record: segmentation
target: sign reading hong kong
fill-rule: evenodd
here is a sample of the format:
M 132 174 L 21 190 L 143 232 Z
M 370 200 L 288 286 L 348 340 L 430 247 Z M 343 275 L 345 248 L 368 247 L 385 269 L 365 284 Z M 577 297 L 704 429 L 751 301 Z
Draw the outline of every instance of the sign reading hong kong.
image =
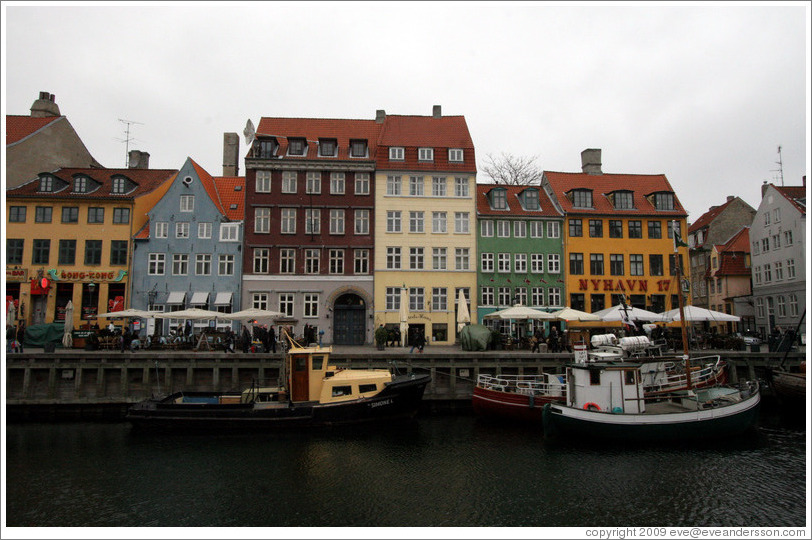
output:
M 110 281 L 114 282 L 121 281 L 127 273 L 125 270 L 109 271 L 69 271 L 54 269 L 49 269 L 48 274 L 52 281 Z
M 578 279 L 578 289 L 582 291 L 608 291 L 637 292 L 644 293 L 649 292 L 649 284 L 648 280 L 638 279 Z M 654 280 L 657 292 L 665 292 L 669 291 L 671 279 Z

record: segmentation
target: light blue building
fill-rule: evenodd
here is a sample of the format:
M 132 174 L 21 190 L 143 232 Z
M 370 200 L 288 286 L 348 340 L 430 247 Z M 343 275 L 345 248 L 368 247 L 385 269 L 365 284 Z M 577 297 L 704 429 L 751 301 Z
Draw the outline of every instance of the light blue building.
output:
M 213 177 L 190 158 L 187 158 L 168 191 L 149 211 L 147 224 L 134 237 L 131 306 L 136 309 L 173 312 L 193 307 L 226 313 L 240 310 L 240 292 L 242 276 L 242 250 L 245 177 Z M 182 321 L 171 319 L 148 320 L 147 334 L 152 335 L 156 330 L 153 325 L 158 324 L 157 332 L 165 336 Z M 195 321 L 196 329 L 210 325 L 208 321 Z M 226 327 L 232 323 L 220 322 L 217 326 Z

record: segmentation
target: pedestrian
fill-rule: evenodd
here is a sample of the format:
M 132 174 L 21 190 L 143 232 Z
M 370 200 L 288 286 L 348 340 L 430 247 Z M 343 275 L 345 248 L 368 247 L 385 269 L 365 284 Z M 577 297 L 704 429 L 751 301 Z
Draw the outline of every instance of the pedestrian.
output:
M 247 328 L 247 326 L 243 326 L 242 337 L 242 347 L 243 353 L 248 353 L 251 342 L 251 336 Z
M 120 352 L 124 352 L 126 348 L 128 348 L 130 344 L 131 339 L 129 329 L 128 327 L 125 327 L 122 335 L 120 339 Z
M 419 353 L 423 353 L 423 348 L 425 344 L 425 338 L 422 332 L 418 332 L 413 341 L 412 346 L 410 350 L 410 354 L 417 348 Z
M 275 354 L 276 352 L 276 342 L 277 338 L 273 325 L 270 325 L 268 330 L 270 346 L 271 346 L 271 352 Z
M 559 352 L 560 348 L 560 338 L 557 326 L 552 326 L 549 333 L 548 342 L 548 346 L 550 351 L 554 353 Z
M 18 352 L 23 353 L 24 351 L 24 343 L 25 339 L 26 327 L 25 321 L 20 321 L 17 330 L 16 341 L 18 349 Z

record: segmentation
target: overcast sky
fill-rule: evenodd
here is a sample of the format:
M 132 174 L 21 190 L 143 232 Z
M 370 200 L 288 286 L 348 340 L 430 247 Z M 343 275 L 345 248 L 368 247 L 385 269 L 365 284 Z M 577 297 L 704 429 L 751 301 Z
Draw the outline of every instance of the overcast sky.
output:
M 126 164 L 125 120 L 132 120 L 130 148 L 150 152 L 150 168 L 180 168 L 190 156 L 213 175 L 221 175 L 223 132 L 240 133 L 240 155 L 246 153 L 242 132 L 248 118 L 256 125 L 263 116 L 373 119 L 378 108 L 390 114 L 431 115 L 432 105 L 441 105 L 444 115 L 465 115 L 481 168 L 488 154 L 534 157 L 541 170 L 580 172 L 580 151 L 601 147 L 604 173 L 666 174 L 692 221 L 730 195 L 738 195 L 755 208 L 760 203 L 760 186 L 765 179 L 780 184 L 777 147 L 782 147 L 784 185 L 799 185 L 809 166 L 810 3 L 721 4 L 479 3 L 226 3 L 40 5 L 3 2 L 3 114 L 27 115 L 40 90 L 51 93 L 94 157 L 108 168 Z

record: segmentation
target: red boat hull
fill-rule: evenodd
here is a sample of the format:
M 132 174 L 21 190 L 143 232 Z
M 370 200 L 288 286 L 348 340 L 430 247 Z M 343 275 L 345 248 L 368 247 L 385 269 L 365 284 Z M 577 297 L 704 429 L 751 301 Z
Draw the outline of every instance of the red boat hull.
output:
M 564 397 L 544 396 L 533 396 L 512 392 L 503 392 L 475 386 L 473 391 L 472 406 L 475 413 L 482 416 L 521 421 L 541 421 L 542 408 L 547 403 L 563 402 Z

